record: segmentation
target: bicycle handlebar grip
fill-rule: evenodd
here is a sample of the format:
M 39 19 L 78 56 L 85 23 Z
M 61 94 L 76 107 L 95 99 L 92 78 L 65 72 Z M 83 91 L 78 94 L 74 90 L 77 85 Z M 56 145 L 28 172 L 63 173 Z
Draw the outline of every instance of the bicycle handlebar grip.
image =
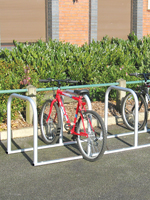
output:
M 78 81 L 73 80 L 69 80 L 70 83 L 78 83 Z
M 43 79 L 39 79 L 39 82 L 44 82 L 45 83 L 54 81 L 61 82 L 74 83 L 78 83 L 78 81 L 73 80 L 69 79 L 63 80 L 57 80 L 50 78 L 46 79 L 47 80 Z
M 39 82 L 44 82 L 45 83 L 49 82 L 49 80 L 41 79 L 39 79 Z
M 136 73 L 131 73 L 128 75 L 133 76 L 138 76 L 138 75 L 137 71 Z
M 79 81 L 68 79 L 64 79 L 66 80 L 60 80 L 61 82 L 72 83 L 78 83 Z
M 55 81 L 57 81 L 51 78 L 46 79 L 50 82 Z

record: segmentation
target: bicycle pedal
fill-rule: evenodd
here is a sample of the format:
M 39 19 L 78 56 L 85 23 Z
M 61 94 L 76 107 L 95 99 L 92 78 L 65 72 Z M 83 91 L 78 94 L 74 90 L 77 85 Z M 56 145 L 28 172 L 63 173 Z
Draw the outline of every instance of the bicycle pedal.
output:
M 70 134 L 70 131 L 68 131 L 67 134 Z
M 51 136 L 49 136 L 48 139 L 51 140 L 54 138 Z
M 72 125 L 70 123 L 66 123 L 64 126 L 64 128 L 68 131 L 70 131 L 72 129 Z

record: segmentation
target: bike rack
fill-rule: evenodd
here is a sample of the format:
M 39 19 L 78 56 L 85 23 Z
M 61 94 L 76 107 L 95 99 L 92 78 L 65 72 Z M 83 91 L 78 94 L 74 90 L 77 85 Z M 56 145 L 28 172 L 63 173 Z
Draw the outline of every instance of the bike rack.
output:
M 120 90 L 124 91 L 129 92 L 132 94 L 133 94 L 135 101 L 135 127 L 134 132 L 124 133 L 117 134 L 113 135 L 107 136 L 107 139 L 112 138 L 116 138 L 118 137 L 130 135 L 134 134 L 134 146 L 130 147 L 123 148 L 119 149 L 104 151 L 106 152 L 103 154 L 107 154 L 119 152 L 130 150 L 137 149 L 150 146 L 150 144 L 138 145 L 138 135 L 139 133 L 143 133 L 147 132 L 147 128 L 145 126 L 145 129 L 141 131 L 138 131 L 138 99 L 136 93 L 132 90 L 130 89 L 117 86 L 110 86 L 107 90 L 105 94 L 105 116 L 104 120 L 106 129 L 106 133 L 108 129 L 108 97 L 111 90 L 111 89 Z
M 38 166 L 48 164 L 56 163 L 66 161 L 74 160 L 83 158 L 81 155 L 79 156 L 70 157 L 66 158 L 62 158 L 48 161 L 44 161 L 38 162 L 38 151 L 39 149 L 43 149 L 55 147 L 68 145 L 72 144 L 76 144 L 76 141 L 64 142 L 63 141 L 63 124 L 61 127 L 59 142 L 58 144 L 41 146 L 38 147 L 38 126 L 37 121 L 38 118 L 36 106 L 33 100 L 29 97 L 17 94 L 13 93 L 15 94 L 11 94 L 8 100 L 7 105 L 7 153 L 10 154 L 22 152 L 31 151 L 33 150 L 34 152 L 33 164 L 34 166 Z M 15 150 L 11 150 L 11 138 L 12 140 L 11 131 L 11 102 L 13 98 L 18 98 L 20 99 L 29 101 L 32 107 L 33 111 L 33 137 L 34 143 L 32 148 L 19 149 Z M 87 103 L 89 111 L 90 110 L 93 109 L 92 108 L 90 100 L 88 96 L 86 95 L 84 95 L 84 97 Z M 63 123 L 63 115 L 61 110 L 62 121 Z M 70 92 L 72 91 L 67 91 Z M 73 91 L 72 92 L 73 94 Z
M 61 162 L 66 161 L 74 160 L 83 158 L 81 155 L 72 157 L 62 158 L 53 160 L 45 161 L 38 162 L 38 151 L 39 149 L 43 149 L 55 147 L 68 145 L 72 144 L 76 144 L 76 142 L 72 141 L 63 143 L 63 125 L 61 128 L 59 143 L 58 144 L 41 146 L 38 147 L 38 135 L 37 126 L 38 128 L 37 120 L 38 122 L 37 111 L 36 106 L 33 100 L 29 97 L 21 95 L 15 94 L 11 94 L 8 100 L 7 105 L 7 153 L 9 154 L 22 152 L 31 151 L 33 150 L 34 152 L 33 165 L 36 166 Z M 29 101 L 32 107 L 34 116 L 33 119 L 33 140 L 34 140 L 32 148 L 19 149 L 15 150 L 11 150 L 11 102 L 13 98 L 17 98 Z M 135 146 L 118 149 L 105 151 L 104 155 L 105 154 L 107 154 L 119 152 L 130 150 L 137 149 L 150 146 L 150 144 L 140 145 L 138 145 L 138 133 L 143 133 L 147 131 L 146 126 L 143 131 L 138 131 L 138 100 L 136 94 L 133 90 L 116 86 L 110 86 L 107 90 L 105 96 L 105 117 L 104 122 L 105 120 L 106 133 L 108 129 L 108 99 L 109 93 L 111 89 L 120 90 L 132 93 L 134 97 L 135 101 L 135 128 L 134 132 L 116 134 L 114 135 L 107 136 L 107 139 L 130 135 L 134 134 L 134 145 Z M 88 109 L 92 109 L 91 103 L 88 96 L 84 95 L 85 100 L 87 101 Z M 63 123 L 63 115 L 61 111 L 62 121 Z
M 26 96 L 20 95 L 13 93 L 15 94 L 11 94 L 8 100 L 7 105 L 7 153 L 9 154 L 22 152 L 35 150 L 34 151 L 34 161 L 35 165 L 37 161 L 37 156 L 36 152 L 37 146 L 37 139 L 38 133 L 37 129 L 38 125 L 37 123 L 38 119 L 36 106 L 34 102 L 31 98 Z M 33 148 L 27 148 L 23 149 L 11 150 L 11 138 L 12 140 L 11 131 L 11 102 L 13 98 L 18 98 L 20 99 L 29 101 L 32 107 L 33 111 L 33 127 L 34 143 Z

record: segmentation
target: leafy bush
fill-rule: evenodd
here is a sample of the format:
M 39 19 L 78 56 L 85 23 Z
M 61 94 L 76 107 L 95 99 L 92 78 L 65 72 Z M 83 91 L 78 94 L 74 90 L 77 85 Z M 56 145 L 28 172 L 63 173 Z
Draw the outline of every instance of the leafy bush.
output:
M 26 70 L 26 66 L 23 66 L 25 65 L 21 63 L 15 64 L 14 62 L 11 64 L 5 61 L 0 60 L 0 90 L 4 90 L 21 89 L 26 88 L 27 85 L 34 83 L 34 85 L 38 86 L 38 76 L 32 68 L 32 66 L 30 70 L 28 67 L 28 71 L 27 75 L 25 72 Z M 6 121 L 7 109 L 7 102 L 10 94 L 0 94 L 0 122 L 5 121 Z M 12 102 L 12 118 L 15 118 L 16 114 L 17 112 L 18 114 L 18 110 L 23 110 L 25 106 L 25 102 L 19 99 L 14 99 Z M 29 82 L 24 80 L 28 80 L 29 77 L 32 80 Z
M 118 79 L 122 78 L 128 81 L 138 80 L 137 78 L 128 76 L 129 73 L 138 72 L 150 72 L 150 36 L 145 37 L 141 40 L 138 39 L 136 35 L 133 33 L 129 35 L 127 40 L 105 37 L 100 41 L 97 42 L 93 41 L 89 45 L 85 43 L 83 46 L 79 47 L 76 45 L 50 40 L 46 43 L 40 40 L 37 43 L 25 44 L 14 41 L 15 48 L 10 51 L 9 49 L 0 50 L 0 89 L 3 90 L 25 88 L 29 83 L 37 87 L 49 87 L 53 85 L 49 84 L 39 84 L 38 80 L 49 78 L 61 79 L 72 78 L 70 79 L 81 81 L 81 84 L 95 84 L 116 82 Z M 103 87 L 101 88 L 92 88 L 90 91 L 93 100 L 104 100 L 105 92 L 107 88 Z M 6 102 L 9 95 L 0 95 L 0 122 L 5 115 L 3 111 L 6 111 Z M 112 91 L 110 95 L 111 98 L 115 98 L 117 92 Z M 19 106 L 25 107 L 23 103 L 19 103 Z M 15 106 L 13 110 L 15 112 Z

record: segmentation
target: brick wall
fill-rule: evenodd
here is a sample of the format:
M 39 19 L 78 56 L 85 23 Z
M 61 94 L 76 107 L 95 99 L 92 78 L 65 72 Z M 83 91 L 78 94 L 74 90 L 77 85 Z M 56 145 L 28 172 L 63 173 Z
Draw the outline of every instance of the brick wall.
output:
M 86 41 L 88 44 L 89 40 L 89 0 L 65 0 L 59 0 L 59 40 L 67 42 L 69 42 L 72 44 L 76 44 L 81 45 L 85 43 Z
M 148 36 L 146 35 L 150 34 L 150 10 L 148 10 L 148 0 L 143 0 L 143 36 Z

